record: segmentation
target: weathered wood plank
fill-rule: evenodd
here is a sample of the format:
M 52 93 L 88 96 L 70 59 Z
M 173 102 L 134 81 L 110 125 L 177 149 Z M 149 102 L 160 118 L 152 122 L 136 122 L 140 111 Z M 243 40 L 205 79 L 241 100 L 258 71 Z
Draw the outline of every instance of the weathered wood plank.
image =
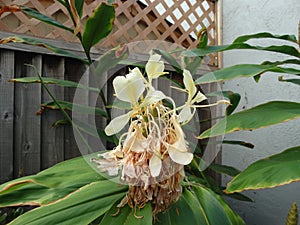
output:
M 80 78 L 84 73 L 86 69 L 85 65 L 79 61 L 78 61 L 71 59 L 65 58 L 65 79 L 73 81 L 78 82 Z M 65 160 L 68 159 L 76 157 L 81 155 L 80 151 L 79 150 L 75 139 L 73 134 L 73 130 L 72 126 L 65 126 L 65 147 L 64 156 Z M 74 97 L 75 89 L 73 88 L 66 88 L 65 90 L 64 97 L 65 95 L 65 100 L 68 101 L 72 102 Z
M 13 178 L 13 143 L 14 139 L 13 134 L 13 125 L 14 103 L 14 87 L 13 83 L 8 82 L 9 79 L 13 78 L 14 74 L 14 51 L 1 50 L 0 53 L 0 184 Z
M 47 110 L 42 114 L 41 127 L 41 169 L 45 169 L 55 164 L 64 160 L 64 126 L 57 126 L 53 127 L 52 124 L 59 120 L 64 118 L 63 114 L 59 111 Z M 43 77 L 50 77 L 54 78 L 63 79 L 64 77 L 64 58 L 56 56 L 51 56 L 43 55 L 43 62 L 42 73 Z M 48 85 L 47 87 L 57 100 L 63 100 L 64 96 L 64 88 L 56 85 Z M 42 102 L 44 103 L 52 100 L 46 91 L 47 90 L 42 89 Z
M 15 153 L 14 162 L 14 176 L 18 177 L 35 173 L 40 171 L 40 145 L 41 147 L 40 132 L 41 118 L 35 114 L 39 109 L 41 101 L 41 86 L 37 84 L 23 84 L 19 83 L 15 85 L 15 112 L 14 135 L 14 155 Z M 24 65 L 25 64 L 33 65 L 41 74 L 41 69 L 42 59 L 41 55 L 24 53 L 19 52 L 16 56 L 16 77 L 26 77 L 35 75 L 35 70 L 31 67 Z

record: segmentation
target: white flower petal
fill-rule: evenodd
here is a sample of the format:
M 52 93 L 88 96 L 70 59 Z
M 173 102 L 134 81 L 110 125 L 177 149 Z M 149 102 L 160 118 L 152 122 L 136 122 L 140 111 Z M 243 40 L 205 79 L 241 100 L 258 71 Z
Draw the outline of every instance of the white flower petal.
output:
M 150 105 L 162 100 L 166 98 L 167 98 L 165 94 L 161 91 L 153 89 L 151 89 L 143 101 L 142 105 Z
M 186 144 L 184 133 L 180 125 L 177 121 L 175 117 L 173 117 L 173 122 L 174 128 L 176 135 L 177 140 L 172 144 L 169 144 L 168 147 L 168 151 L 169 155 L 173 161 L 177 163 L 182 165 L 186 165 L 190 163 L 191 162 L 193 158 L 193 154 L 189 152 L 188 153 L 187 142 Z
M 162 162 L 160 158 L 155 154 L 154 153 L 149 161 L 149 166 L 150 172 L 152 177 L 156 177 L 159 176 L 161 170 L 162 164 Z
M 174 146 L 172 145 L 170 145 L 168 149 L 168 153 L 169 153 L 171 159 L 175 162 L 182 165 L 187 165 L 191 162 L 193 158 L 193 154 L 189 152 L 182 152 Z
M 161 57 L 160 55 L 156 54 L 152 55 L 151 55 L 145 67 L 146 72 L 149 78 L 152 79 L 158 78 L 160 76 L 164 74 L 164 65 L 163 61 L 160 61 Z
M 110 136 L 117 133 L 122 130 L 123 127 L 128 123 L 132 112 L 129 112 L 129 113 L 119 116 L 110 121 L 110 122 L 106 127 L 104 131 L 105 131 L 106 135 Z
M 144 152 L 147 146 L 147 140 L 142 134 L 140 129 L 138 128 L 136 128 L 136 130 L 132 132 L 129 132 L 124 142 L 124 148 L 130 148 L 131 151 L 138 153 Z
M 193 98 L 193 102 L 195 102 L 199 103 L 207 99 L 207 97 L 203 94 L 200 92 L 198 92 L 196 96 Z
M 123 101 L 132 103 L 133 104 L 137 103 L 138 100 L 140 96 L 141 96 L 145 89 L 145 85 L 143 80 L 141 76 L 143 76 L 138 68 L 135 68 L 128 74 L 124 77 L 125 76 L 117 76 L 113 81 L 113 85 L 117 98 L 118 98 Z
M 191 108 L 190 107 L 186 105 L 180 112 L 178 116 L 178 121 L 181 123 L 185 122 L 190 120 L 193 115 L 191 111 Z
M 197 89 L 195 85 L 194 81 L 191 74 L 189 70 L 184 69 L 183 74 L 183 82 L 185 86 L 185 87 L 189 93 L 189 95 L 190 99 L 194 96 L 197 91 Z

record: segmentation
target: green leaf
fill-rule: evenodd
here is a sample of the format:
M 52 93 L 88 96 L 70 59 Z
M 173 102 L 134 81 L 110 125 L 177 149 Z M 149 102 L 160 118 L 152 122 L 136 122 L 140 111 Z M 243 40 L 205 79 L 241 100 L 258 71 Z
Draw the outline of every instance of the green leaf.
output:
M 72 34 L 74 31 L 74 30 L 70 28 L 65 26 L 59 22 L 31 8 L 24 6 L 20 6 L 21 10 L 26 14 L 36 19 L 51 25 L 57 27 L 58 27 L 71 32 Z
M 94 92 L 99 93 L 99 90 L 100 89 L 96 88 L 85 86 L 76 82 L 60 79 L 52 78 L 48 77 L 44 77 L 42 78 L 45 84 L 53 84 L 58 85 L 63 87 L 78 88 L 91 91 Z M 39 77 L 24 77 L 20 78 L 16 78 L 9 80 L 9 82 L 13 82 L 28 83 L 41 83 Z
M 92 65 L 91 69 L 93 69 L 92 72 L 95 77 L 99 79 L 102 79 L 106 72 L 118 65 L 121 61 L 125 60 L 128 56 L 128 50 L 126 45 L 121 45 L 109 50 L 109 51 L 104 54 L 98 59 L 97 63 L 93 64 Z
M 182 53 L 183 56 L 188 57 L 203 56 L 217 52 L 222 52 L 230 50 L 242 49 L 249 50 L 258 50 L 267 51 L 285 54 L 290 56 L 294 56 L 295 57 L 300 58 L 300 54 L 298 50 L 297 49 L 293 47 L 288 45 L 274 46 L 269 46 L 265 47 L 259 46 L 254 46 L 244 43 L 234 43 L 230 45 L 210 46 L 209 46 L 203 49 L 197 49 L 187 50 Z
M 67 4 L 65 0 L 56 0 L 63 5 L 63 6 L 67 8 L 68 5 Z
M 151 204 L 149 203 L 142 209 L 136 209 L 136 216 L 141 217 L 143 218 L 136 218 L 134 214 L 134 209 L 132 209 L 127 205 L 121 208 L 119 213 L 117 215 L 113 216 L 117 211 L 117 204 L 111 207 L 111 208 L 105 215 L 100 224 L 101 225 L 152 225 L 152 211 Z
M 232 92 L 233 91 L 221 91 L 219 92 L 214 92 L 206 94 L 206 96 L 219 96 L 224 97 L 230 100 L 230 104 L 226 109 L 226 115 L 229 115 L 233 113 L 233 112 L 237 107 L 239 103 L 241 98 L 240 94 Z
M 106 111 L 96 107 L 91 107 L 77 104 L 69 102 L 57 100 L 57 101 L 61 107 L 65 110 L 75 111 L 79 113 L 89 114 L 98 115 L 105 117 L 107 117 L 107 113 Z M 52 101 L 48 102 L 41 105 L 42 107 L 54 110 L 58 110 L 60 109 L 56 103 Z
M 212 137 L 229 133 L 242 130 L 251 130 L 273 125 L 290 120 L 295 119 L 300 117 L 300 103 L 295 102 L 281 101 L 272 101 L 255 107 L 250 109 L 239 112 L 228 116 L 222 119 L 216 124 L 211 128 L 203 132 L 198 138 L 202 139 L 205 138 Z
M 77 12 L 80 18 L 81 17 L 82 17 L 83 10 L 84 0 L 75 0 L 75 5 Z
M 226 174 L 230 176 L 235 176 L 239 174 L 240 172 L 239 170 L 233 167 L 224 165 L 216 164 L 211 164 L 209 167 L 209 168 L 218 173 Z
M 14 36 L 12 37 L 8 37 L 0 40 L 0 44 L 15 43 L 20 43 L 24 44 L 37 46 L 45 48 L 60 55 L 61 55 L 72 58 L 77 59 L 84 62 L 85 63 L 87 63 L 88 62 L 84 59 L 72 53 L 56 47 L 50 44 L 45 43 L 39 40 L 34 39 L 25 37 Z
M 100 180 L 104 178 L 100 174 L 96 172 L 96 165 L 87 163 L 92 157 L 96 156 L 96 152 L 94 154 L 65 161 L 58 164 L 35 175 L 23 177 L 0 185 L 0 207 L 15 205 L 40 205 L 47 204 L 65 196 L 79 188 L 96 180 Z
M 105 134 L 104 130 L 100 128 L 95 131 L 95 128 L 88 124 L 73 119 L 73 124 L 77 126 L 79 130 L 84 132 L 89 135 L 99 138 L 99 136 L 102 141 L 108 141 L 114 143 L 116 144 L 114 145 L 118 145 L 119 142 L 117 137 L 116 135 L 108 136 Z
M 255 146 L 251 143 L 242 141 L 230 140 L 224 140 L 223 139 L 222 144 L 224 144 L 239 145 L 245 147 L 253 149 L 254 147 Z
M 202 63 L 203 57 L 196 57 L 186 65 L 186 69 L 190 71 L 192 75 L 193 74 L 196 74 L 198 69 L 201 65 Z
M 153 49 L 154 52 L 160 55 L 175 69 L 177 73 L 182 74 L 183 72 L 183 70 L 182 70 L 180 65 L 174 57 L 170 53 L 160 49 Z
M 245 42 L 252 39 L 259 39 L 264 38 L 262 39 L 269 38 L 283 40 L 289 41 L 294 43 L 298 43 L 296 36 L 292 35 L 275 35 L 270 33 L 264 32 L 260 33 L 259 33 L 247 35 L 241 36 L 235 39 L 233 43 L 238 43 Z
M 204 27 L 198 32 L 197 36 L 198 42 L 197 48 L 200 49 L 206 48 L 208 43 L 208 38 L 207 29 L 208 28 Z
M 105 180 L 98 181 L 85 186 L 72 193 L 65 198 L 59 200 L 51 204 L 34 209 L 20 216 L 11 223 L 11 225 L 21 225 L 25 224 L 29 225 L 52 224 L 68 225 L 75 224 L 87 224 L 91 222 L 108 211 L 114 203 L 124 197 L 127 187 Z
M 115 11 L 114 6 L 105 4 L 106 3 L 102 2 L 99 7 L 96 8 L 93 13 L 88 19 L 86 22 L 85 27 L 82 38 L 82 43 L 87 55 L 89 55 L 91 47 L 98 43 L 101 40 L 107 36 L 111 31 L 113 26 L 113 22 L 115 17 Z
M 179 200 L 175 203 L 171 205 L 170 209 L 163 213 L 158 214 L 158 217 L 154 224 L 157 225 L 179 225 L 186 224 L 187 220 L 190 224 L 197 225 L 209 224 L 205 222 L 207 221 L 206 217 L 205 212 L 203 212 L 196 197 L 188 190 L 185 188 L 182 195 Z
M 223 192 L 222 194 L 225 195 L 225 196 L 236 200 L 248 202 L 254 202 L 253 199 L 252 199 L 245 195 L 240 193 L 232 193 L 228 194 Z
M 192 191 L 190 191 L 186 188 L 184 188 L 183 193 L 179 200 L 175 204 L 171 205 L 170 209 L 164 213 L 160 213 L 156 222 L 155 225 L 179 225 L 186 224 L 201 225 L 212 225 L 216 224 L 229 225 L 240 225 L 245 224 L 243 220 L 236 214 L 234 213 L 221 197 L 210 190 L 205 188 L 196 186 L 192 188 Z
M 242 77 L 247 78 L 256 76 L 267 72 L 282 73 L 289 74 L 300 75 L 300 70 L 294 69 L 295 68 L 290 68 L 280 67 L 275 64 L 262 65 L 256 64 L 240 64 L 228 67 L 212 72 L 205 74 L 199 78 L 194 82 L 197 84 L 201 84 L 229 80 Z
M 279 81 L 283 82 L 287 82 L 292 83 L 298 85 L 300 85 L 300 79 L 280 79 Z
M 296 203 L 295 201 L 289 211 L 287 218 L 286 225 L 298 225 L 298 208 Z
M 233 179 L 227 186 L 226 191 L 227 193 L 240 192 L 246 190 L 252 189 L 256 189 L 269 188 L 291 183 L 300 180 L 300 145 L 286 150 L 281 153 L 274 155 L 258 161 L 252 164 Z
M 199 186 L 200 187 L 193 187 L 193 190 L 205 212 L 207 215 L 206 217 L 208 218 L 210 222 L 209 224 L 236 225 L 242 225 L 246 223 L 228 206 L 228 205 L 222 198 L 221 196 L 216 194 L 212 191 L 209 189 L 204 188 Z

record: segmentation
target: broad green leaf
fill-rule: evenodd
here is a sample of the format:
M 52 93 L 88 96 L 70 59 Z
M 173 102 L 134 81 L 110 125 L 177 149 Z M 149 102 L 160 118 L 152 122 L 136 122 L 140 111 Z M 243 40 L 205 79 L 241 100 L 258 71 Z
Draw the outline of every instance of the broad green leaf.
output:
M 31 38 L 15 36 L 11 37 L 8 37 L 0 40 L 0 44 L 16 43 L 20 43 L 24 44 L 37 46 L 45 48 L 60 55 L 61 55 L 72 58 L 77 59 L 84 62 L 85 63 L 87 63 L 88 62 L 84 59 L 72 53 L 56 47 L 56 46 L 51 45 L 43 42 L 42 41 Z
M 50 188 L 28 181 L 28 182 L 16 184 L 14 187 L 0 193 L 0 207 L 2 207 L 24 205 L 38 206 L 50 203 L 59 199 L 73 192 L 77 188 L 72 187 L 68 187 L 62 188 L 58 187 L 54 188 Z
M 175 203 L 171 205 L 170 209 L 163 213 L 158 214 L 158 217 L 154 224 L 157 225 L 179 225 L 186 224 L 188 220 L 189 224 L 198 225 L 205 225 L 210 223 L 207 223 L 207 219 L 205 213 L 201 207 L 199 203 L 197 198 L 191 192 L 185 188 L 182 195 L 179 200 Z
M 222 198 L 221 196 L 216 194 L 212 191 L 209 189 L 204 188 L 199 186 L 199 187 L 194 186 L 193 190 L 209 220 L 210 224 L 215 225 L 213 224 L 232 225 L 242 225 L 246 223 L 241 219 L 241 217 L 234 212 Z
M 300 145 L 286 150 L 281 153 L 274 155 L 258 161 L 252 164 L 233 179 L 227 186 L 226 191 L 227 193 L 240 192 L 246 190 L 252 189 L 256 189 L 269 188 L 291 183 L 300 180 Z
M 87 185 L 70 194 L 70 195 L 51 204 L 39 207 L 20 216 L 9 224 L 12 225 L 25 225 L 56 224 L 64 225 L 79 224 L 87 224 L 91 222 L 108 211 L 114 203 L 124 197 L 127 187 L 112 182 L 107 180 L 102 180 Z
M 24 6 L 20 6 L 21 11 L 30 16 L 45 23 L 50 24 L 50 25 L 58 27 L 71 32 L 72 34 L 74 31 L 74 30 L 70 28 L 65 26 L 59 22 L 31 8 Z
M 199 186 L 200 187 L 193 187 L 191 191 L 184 187 L 183 193 L 179 200 L 175 204 L 171 205 L 170 209 L 164 213 L 160 213 L 157 220 L 154 225 L 179 225 L 186 224 L 201 225 L 213 225 L 217 224 L 228 225 L 241 225 L 246 223 L 242 220 L 239 216 L 233 212 L 221 197 L 210 190 Z
M 228 67 L 212 72 L 205 74 L 199 78 L 194 82 L 197 84 L 201 84 L 229 80 L 243 77 L 246 78 L 253 77 L 268 72 L 280 73 L 289 74 L 300 75 L 300 70 L 299 70 L 292 68 L 280 67 L 276 65 L 268 64 L 269 65 L 249 64 L 240 64 Z
M 78 88 L 95 92 L 99 93 L 99 89 L 97 88 L 90 87 L 80 84 L 79 83 L 67 80 L 53 78 L 47 77 L 42 77 L 44 84 L 53 84 L 58 85 L 63 87 Z M 13 82 L 28 83 L 41 83 L 39 77 L 24 77 L 20 78 L 16 78 L 9 80 L 9 82 Z
M 212 164 L 209 166 L 209 170 L 210 169 L 218 173 L 226 174 L 233 177 L 234 176 L 238 175 L 240 172 L 239 170 L 233 167 L 225 165 L 216 164 Z
M 216 124 L 211 128 L 203 132 L 198 138 L 202 139 L 205 138 L 212 137 L 225 134 L 230 133 L 241 130 L 251 130 L 273 125 L 290 120 L 295 119 L 300 117 L 300 103 L 295 102 L 281 101 L 272 101 L 255 107 L 250 109 L 239 112 L 228 116 L 222 119 Z
M 103 179 L 103 177 L 97 172 L 94 164 L 88 164 L 88 161 L 97 154 L 97 153 L 83 157 L 80 157 L 62 162 L 35 175 L 23 177 L 0 185 L 0 206 L 19 205 L 27 204 L 34 205 L 40 205 L 49 203 L 63 197 L 81 187 L 94 181 Z
M 102 220 L 100 224 L 101 225 L 152 225 L 152 211 L 151 204 L 149 203 L 142 209 L 136 209 L 136 216 L 140 217 L 142 218 L 136 218 L 134 214 L 134 209 L 132 209 L 127 205 L 120 209 L 120 212 L 116 215 L 114 216 L 112 215 L 116 213 L 117 209 L 116 205 L 113 206 L 106 214 Z
M 57 103 L 65 110 L 75 111 L 75 112 L 87 114 L 100 115 L 104 117 L 107 117 L 107 113 L 106 111 L 96 107 L 91 107 L 77 104 L 69 102 L 57 100 Z M 58 110 L 60 109 L 55 102 L 51 101 L 50 102 L 44 103 L 41 106 L 45 108 L 56 110 Z
M 114 6 L 105 4 L 106 3 L 102 2 L 99 7 L 96 8 L 93 13 L 88 19 L 86 22 L 85 27 L 82 38 L 82 43 L 86 53 L 89 55 L 91 47 L 98 43 L 101 40 L 107 36 L 111 31 L 113 26 L 113 22 L 115 17 L 115 11 Z

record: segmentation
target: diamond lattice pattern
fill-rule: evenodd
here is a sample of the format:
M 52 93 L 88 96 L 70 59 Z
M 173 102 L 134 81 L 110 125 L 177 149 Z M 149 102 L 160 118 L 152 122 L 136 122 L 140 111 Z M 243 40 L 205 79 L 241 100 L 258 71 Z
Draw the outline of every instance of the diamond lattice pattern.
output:
M 109 38 L 99 44 L 103 47 L 113 47 L 121 43 L 127 43 L 135 41 L 148 40 L 161 40 L 175 43 L 186 48 L 195 48 L 197 45 L 197 33 L 203 26 L 207 27 L 209 40 L 209 45 L 214 45 L 216 41 L 215 3 L 213 1 L 195 0 L 139 0 L 116 0 L 116 17 L 114 29 Z M 58 28 L 54 28 L 35 19 L 31 18 L 20 12 L 14 13 L 5 13 L 0 20 L 0 30 L 54 39 L 59 39 L 74 42 L 76 40 L 72 34 Z M 73 25 L 71 20 L 68 16 L 67 10 L 57 1 L 49 0 L 0 0 L 0 5 L 12 5 L 10 4 L 25 5 L 35 9 L 42 13 L 59 21 L 66 26 L 72 27 Z M 97 0 L 94 1 L 86 0 L 83 15 L 83 21 L 103 1 Z M 211 55 L 206 62 L 210 65 L 216 65 L 217 61 L 215 56 Z

